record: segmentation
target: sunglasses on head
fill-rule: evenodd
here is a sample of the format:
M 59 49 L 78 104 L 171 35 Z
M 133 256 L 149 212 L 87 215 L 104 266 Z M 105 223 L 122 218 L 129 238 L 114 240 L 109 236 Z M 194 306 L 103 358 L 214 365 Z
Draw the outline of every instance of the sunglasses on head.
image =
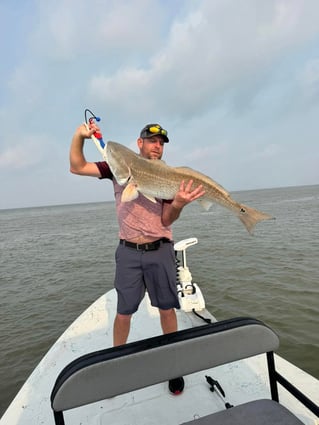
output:
M 152 126 L 148 128 L 148 131 L 153 134 L 158 134 L 162 135 L 167 136 L 167 131 L 162 128 L 158 125 L 156 126 Z

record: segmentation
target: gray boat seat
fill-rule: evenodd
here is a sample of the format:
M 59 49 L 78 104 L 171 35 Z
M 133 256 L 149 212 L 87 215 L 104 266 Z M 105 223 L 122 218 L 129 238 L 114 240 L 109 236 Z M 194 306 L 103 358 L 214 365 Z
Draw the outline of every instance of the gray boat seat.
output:
M 61 373 L 52 392 L 52 406 L 54 410 L 65 410 L 105 399 L 196 372 L 237 360 L 277 349 L 280 341 L 274 331 L 258 320 L 249 318 L 236 318 L 209 324 L 135 342 L 87 354 L 72 362 Z
M 266 353 L 270 382 L 269 398 L 278 402 L 277 381 L 291 392 L 291 386 L 275 369 L 273 352 L 279 348 L 279 339 L 276 333 L 262 322 L 252 318 L 234 318 L 151 338 L 146 339 L 90 353 L 75 360 L 65 367 L 58 377 L 51 394 L 51 404 L 56 424 L 64 425 L 63 411 L 99 401 L 183 376 L 256 355 Z M 230 424 L 234 425 L 267 424 L 277 424 L 296 425 L 301 423 L 277 404 L 258 401 L 229 409 L 189 423 L 200 424 Z M 260 407 L 264 413 L 264 417 L 268 417 L 268 422 L 259 414 L 259 421 L 252 421 Z M 295 388 L 293 395 L 303 402 L 307 398 Z M 310 401 L 306 401 L 314 413 L 319 412 L 319 408 Z M 246 416 L 251 418 L 248 423 Z
M 276 401 L 265 399 L 253 401 L 240 405 L 209 415 L 181 424 L 184 425 L 305 425 L 300 420 L 287 409 Z

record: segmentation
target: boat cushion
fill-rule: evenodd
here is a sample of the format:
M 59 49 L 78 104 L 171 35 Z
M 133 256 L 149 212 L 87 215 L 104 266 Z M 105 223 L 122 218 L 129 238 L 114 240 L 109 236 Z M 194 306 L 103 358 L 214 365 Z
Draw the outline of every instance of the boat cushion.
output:
M 88 354 L 74 361 L 63 370 L 57 380 L 51 395 L 51 402 L 54 410 L 60 411 L 69 409 L 125 393 L 158 383 L 227 363 L 277 349 L 279 344 L 278 336 L 268 327 L 258 320 L 250 318 L 235 318 L 148 339 Z
M 181 425 L 263 425 L 304 425 L 299 419 L 283 406 L 273 400 L 263 399 L 246 403 L 235 407 L 184 423 Z

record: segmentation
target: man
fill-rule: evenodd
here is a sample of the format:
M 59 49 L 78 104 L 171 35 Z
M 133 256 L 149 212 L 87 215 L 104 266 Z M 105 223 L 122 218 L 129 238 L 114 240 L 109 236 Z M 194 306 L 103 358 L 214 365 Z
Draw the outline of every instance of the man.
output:
M 75 174 L 109 179 L 113 181 L 119 227 L 120 242 L 116 251 L 116 263 L 115 286 L 118 297 L 117 314 L 114 322 L 113 333 L 113 340 L 114 346 L 125 344 L 129 334 L 131 317 L 137 310 L 147 288 L 152 305 L 159 308 L 161 326 L 164 334 L 177 331 L 177 322 L 175 308 L 180 308 L 176 286 L 176 270 L 171 225 L 179 217 L 184 206 L 200 197 L 204 194 L 202 187 L 192 188 L 193 181 L 181 182 L 179 190 L 172 201 L 158 200 L 155 204 L 141 194 L 135 200 L 125 203 L 121 202 L 121 197 L 124 187 L 118 184 L 112 174 L 106 162 L 87 162 L 83 152 L 84 140 L 91 137 L 94 132 L 100 132 L 99 128 L 94 122 L 88 130 L 84 124 L 78 128 L 73 137 L 70 150 L 70 171 Z M 157 124 L 149 124 L 143 128 L 137 141 L 137 145 L 141 156 L 148 159 L 157 160 L 162 158 L 165 143 L 169 142 L 167 131 Z M 182 378 L 170 381 L 170 390 L 176 394 L 183 390 L 184 382 Z

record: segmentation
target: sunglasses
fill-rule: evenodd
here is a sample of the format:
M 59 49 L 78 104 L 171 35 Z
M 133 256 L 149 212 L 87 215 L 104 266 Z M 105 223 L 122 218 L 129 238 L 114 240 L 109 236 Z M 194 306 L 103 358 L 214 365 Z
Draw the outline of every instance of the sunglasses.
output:
M 152 126 L 148 128 L 148 131 L 153 134 L 160 134 L 166 136 L 168 135 L 167 131 L 162 128 L 158 125 L 156 126 Z

